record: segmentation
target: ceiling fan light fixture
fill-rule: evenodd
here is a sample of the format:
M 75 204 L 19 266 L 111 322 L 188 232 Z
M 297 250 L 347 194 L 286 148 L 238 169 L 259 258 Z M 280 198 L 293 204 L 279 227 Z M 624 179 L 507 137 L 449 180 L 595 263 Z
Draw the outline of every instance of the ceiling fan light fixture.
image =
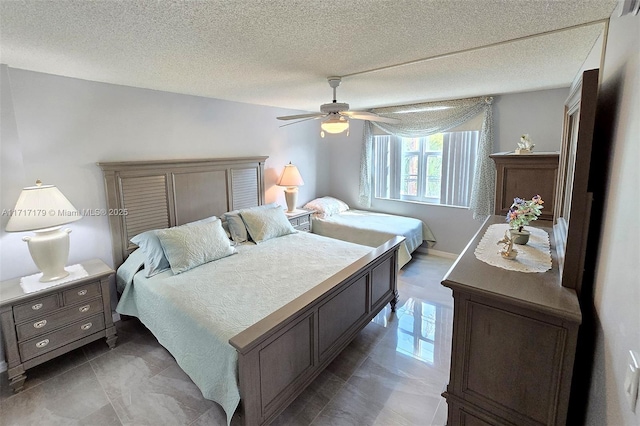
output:
M 332 134 L 338 134 L 343 132 L 349 129 L 349 123 L 347 119 L 343 117 L 332 117 L 322 122 L 321 127 L 322 131 Z

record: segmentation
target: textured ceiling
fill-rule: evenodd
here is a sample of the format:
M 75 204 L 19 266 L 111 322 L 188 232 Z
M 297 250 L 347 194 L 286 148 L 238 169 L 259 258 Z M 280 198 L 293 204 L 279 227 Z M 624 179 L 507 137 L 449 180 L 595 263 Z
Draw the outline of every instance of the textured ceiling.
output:
M 345 76 L 337 99 L 350 103 L 353 109 L 439 99 L 569 86 L 615 6 L 616 0 L 321 0 L 245 0 L 176 2 L 154 1 L 0 1 L 0 6 L 0 61 L 13 67 L 91 80 L 301 110 L 317 110 L 320 104 L 331 100 L 331 91 L 325 78 L 332 75 Z M 403 66 L 365 72 L 408 62 Z

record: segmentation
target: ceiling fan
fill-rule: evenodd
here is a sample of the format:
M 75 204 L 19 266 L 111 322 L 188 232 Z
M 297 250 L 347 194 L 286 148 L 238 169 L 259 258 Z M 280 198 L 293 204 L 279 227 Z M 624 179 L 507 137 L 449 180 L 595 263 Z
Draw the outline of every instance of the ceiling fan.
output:
M 391 123 L 396 123 L 400 120 L 383 117 L 373 113 L 362 111 L 349 111 L 349 104 L 345 103 L 338 103 L 336 99 L 336 88 L 341 84 L 341 77 L 329 77 L 328 81 L 333 90 L 333 102 L 320 105 L 321 112 L 277 117 L 280 120 L 299 120 L 279 127 L 282 127 L 310 120 L 314 120 L 326 118 L 321 125 L 321 136 L 325 137 L 325 132 L 333 134 L 341 133 L 349 130 L 349 119 L 355 119 Z

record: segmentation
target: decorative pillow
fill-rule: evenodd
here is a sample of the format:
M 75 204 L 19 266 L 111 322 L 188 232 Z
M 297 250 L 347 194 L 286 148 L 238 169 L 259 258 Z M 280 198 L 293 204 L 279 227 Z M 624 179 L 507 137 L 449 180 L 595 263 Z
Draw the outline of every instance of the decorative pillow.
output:
M 194 224 L 156 231 L 165 253 L 167 259 L 174 274 L 178 274 L 187 271 L 203 264 L 229 256 L 236 252 L 222 227 L 222 222 L 218 219 L 214 222 Z
M 229 239 L 232 239 L 230 231 L 228 222 L 225 220 L 223 220 L 222 223 L 223 230 L 224 230 L 226 234 Z
M 150 230 L 137 235 L 131 239 L 131 242 L 137 245 L 142 251 L 146 255 L 146 259 L 144 263 L 144 267 L 146 272 L 146 277 L 151 277 L 168 269 L 170 269 L 170 265 L 164 253 L 161 243 L 156 234 L 157 230 Z M 180 226 L 189 226 L 195 224 L 212 222 L 219 219 L 215 216 L 210 217 L 186 224 Z
M 146 258 L 144 262 L 144 268 L 146 272 L 146 277 L 151 277 L 170 268 L 169 263 L 164 254 L 161 243 L 156 234 L 157 230 L 150 230 L 137 235 L 131 239 L 131 242 L 137 245 L 141 251 L 145 254 Z
M 255 210 L 268 209 L 280 206 L 276 203 L 271 203 L 269 204 L 263 205 L 241 210 L 236 210 L 228 212 L 223 215 L 228 224 L 231 237 L 236 243 L 240 243 L 248 241 L 248 236 L 246 227 L 240 213 L 244 211 Z
M 135 274 L 144 267 L 146 256 L 141 248 L 134 250 L 117 270 L 116 277 L 116 287 L 118 292 L 122 293 L 127 285 L 132 281 Z
M 349 206 L 341 200 L 332 197 L 326 196 L 321 198 L 317 198 L 307 203 L 303 208 L 306 209 L 315 211 L 314 215 L 315 217 L 324 218 L 349 210 Z
M 251 210 L 241 211 L 240 214 L 246 225 L 248 233 L 251 238 L 256 244 L 266 240 L 298 232 L 293 227 L 282 209 L 278 207 L 269 209 Z

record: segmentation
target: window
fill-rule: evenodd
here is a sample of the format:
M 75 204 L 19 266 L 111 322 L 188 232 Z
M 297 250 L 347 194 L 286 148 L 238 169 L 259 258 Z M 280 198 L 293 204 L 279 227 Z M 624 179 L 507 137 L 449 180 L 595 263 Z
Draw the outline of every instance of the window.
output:
M 480 131 L 461 131 L 435 134 L 427 137 L 405 138 L 389 135 L 374 136 L 374 191 L 376 198 L 412 201 L 467 207 L 469 205 Z

